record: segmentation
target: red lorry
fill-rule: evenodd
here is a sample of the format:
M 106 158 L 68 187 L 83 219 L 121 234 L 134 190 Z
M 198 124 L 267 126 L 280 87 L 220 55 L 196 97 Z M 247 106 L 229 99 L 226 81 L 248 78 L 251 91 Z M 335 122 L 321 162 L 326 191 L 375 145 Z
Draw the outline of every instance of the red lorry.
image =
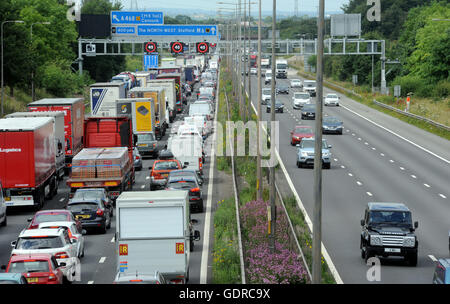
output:
M 183 109 L 182 94 L 182 90 L 181 85 L 182 85 L 181 81 L 182 77 L 181 78 L 181 73 L 163 73 L 158 75 L 157 74 L 157 79 L 175 79 L 176 99 L 176 111 L 177 113 L 181 113 Z
M 54 140 L 54 122 L 52 117 L 28 117 L 26 118 L 8 118 L 0 119 L 0 179 L 2 183 L 7 206 L 33 206 L 38 210 L 43 206 L 45 198 L 51 199 L 57 192 L 58 186 L 55 159 L 56 154 Z
M 28 112 L 45 111 L 64 111 L 65 155 L 65 172 L 67 176 L 70 172 L 72 159 L 83 147 L 83 128 L 85 108 L 84 99 L 82 98 L 45 98 L 28 104 Z
M 71 196 L 78 188 L 100 187 L 106 189 L 110 198 L 114 200 L 119 196 L 122 191 L 127 190 L 131 190 L 135 180 L 135 175 L 133 153 L 133 133 L 131 117 L 89 117 L 85 119 L 84 126 L 84 138 L 83 136 L 84 148 L 80 153 L 90 148 L 103 148 L 126 147 L 128 150 L 127 164 L 120 166 L 120 173 L 112 167 L 117 164 L 110 164 L 111 170 L 109 175 L 107 170 L 100 174 L 89 177 L 85 175 L 79 175 L 75 178 L 72 173 L 75 169 L 75 164 L 70 177 L 67 181 L 67 185 L 71 188 Z

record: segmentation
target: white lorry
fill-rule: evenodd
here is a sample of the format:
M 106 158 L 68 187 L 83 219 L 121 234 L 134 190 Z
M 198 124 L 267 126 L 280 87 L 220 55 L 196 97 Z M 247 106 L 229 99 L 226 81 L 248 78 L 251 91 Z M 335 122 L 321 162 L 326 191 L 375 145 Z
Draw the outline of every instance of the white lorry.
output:
M 90 85 L 90 94 L 91 116 L 94 117 L 117 117 L 117 111 L 116 100 L 119 99 L 126 98 L 125 83 L 113 82 L 115 83 L 110 82 L 108 83 L 97 83 Z
M 165 98 L 167 102 L 166 105 L 167 110 L 166 113 L 166 121 L 169 121 L 169 124 L 173 122 L 176 116 L 176 84 L 175 79 L 154 79 L 156 80 L 151 80 L 147 82 L 147 87 L 163 88 L 165 92 Z
M 170 191 L 163 190 L 159 191 L 147 191 L 123 192 L 116 200 L 116 214 L 117 220 L 115 237 L 117 261 L 117 273 L 124 275 L 137 275 L 152 274 L 156 271 L 160 272 L 169 283 L 186 283 L 189 279 L 190 252 L 193 251 L 194 241 L 200 240 L 200 232 L 193 230 L 190 214 L 188 191 L 182 190 L 176 190 Z
M 277 59 L 276 62 L 276 78 L 287 78 L 287 75 L 288 63 L 286 59 Z
M 175 158 L 180 161 L 180 163 L 188 169 L 193 169 L 197 171 L 199 175 L 203 176 L 203 141 L 201 137 L 196 135 L 176 135 L 169 137 L 167 145 L 167 149 L 171 151 Z

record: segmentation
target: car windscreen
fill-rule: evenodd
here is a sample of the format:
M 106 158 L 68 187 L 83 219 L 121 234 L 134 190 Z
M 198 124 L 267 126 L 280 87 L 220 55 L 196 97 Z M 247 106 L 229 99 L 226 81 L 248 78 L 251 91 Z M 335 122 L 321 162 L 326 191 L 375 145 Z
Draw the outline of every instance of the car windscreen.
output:
M 325 97 L 328 98 L 336 99 L 339 97 L 337 95 L 333 94 L 329 94 Z
M 87 202 L 88 203 L 85 202 L 81 203 L 75 203 L 69 204 L 67 208 L 71 211 L 74 212 L 91 211 L 95 211 L 99 208 L 98 203 L 94 202 L 91 203 Z
M 90 190 L 88 191 L 79 191 L 75 192 L 73 199 L 92 199 L 99 198 L 103 196 L 103 191 L 101 190 Z
M 311 104 L 310 105 L 306 105 L 303 107 L 303 111 L 315 111 L 316 106 Z
M 402 211 L 371 211 L 369 217 L 369 224 L 375 225 L 384 223 L 393 224 L 403 225 L 408 226 L 412 226 L 411 214 L 410 212 Z
M 50 222 L 59 221 L 66 221 L 68 217 L 66 214 L 47 214 L 43 213 L 45 214 L 38 214 L 33 222 L 38 223 Z
M 310 97 L 310 95 L 306 93 L 307 94 L 303 93 L 295 93 L 294 96 L 294 98 L 299 99 L 309 99 Z
M 287 68 L 287 64 L 277 64 L 276 68 L 277 66 L 277 69 L 286 69 Z
M 149 133 L 145 134 L 137 134 L 137 141 L 140 142 L 144 142 L 155 141 L 155 139 L 153 133 Z
M 306 82 L 305 80 L 304 85 L 307 87 L 316 87 L 316 83 L 314 82 Z
M 40 272 L 49 272 L 49 266 L 48 261 L 44 260 L 35 260 L 29 259 L 32 261 L 19 261 L 11 263 L 9 268 L 9 272 L 12 273 L 21 273 Z
M 57 248 L 64 247 L 63 243 L 60 237 L 56 236 L 45 236 L 41 237 L 37 236 L 39 237 L 27 237 L 19 238 L 18 243 L 17 241 L 16 249 L 28 250 L 37 249 L 44 249 Z
M 330 123 L 334 124 L 342 122 L 337 118 L 333 117 L 325 117 L 324 119 L 323 117 L 323 122 L 326 123 Z
M 176 182 L 172 182 L 167 184 L 167 187 L 171 189 L 184 190 L 188 190 L 197 187 L 196 183 L 193 181 L 180 181 Z
M 166 161 L 162 162 L 158 162 L 155 164 L 153 169 L 156 170 L 164 170 L 179 169 L 178 164 L 177 162 L 173 161 Z
M 295 133 L 309 134 L 313 133 L 313 132 L 312 128 L 296 128 L 295 131 Z
M 301 148 L 310 148 L 314 149 L 315 147 L 315 141 L 313 140 L 302 140 L 301 144 Z M 322 149 L 327 149 L 328 147 L 326 141 L 322 141 Z

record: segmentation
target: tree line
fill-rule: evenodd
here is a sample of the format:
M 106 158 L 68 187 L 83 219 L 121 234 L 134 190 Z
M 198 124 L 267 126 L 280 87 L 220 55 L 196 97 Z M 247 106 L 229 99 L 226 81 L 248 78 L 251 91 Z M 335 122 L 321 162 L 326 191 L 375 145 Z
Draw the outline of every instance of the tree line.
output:
M 385 66 L 391 71 L 386 77 L 388 86 L 401 85 L 403 95 L 413 91 L 417 96 L 428 97 L 447 97 L 450 93 L 450 80 L 449 76 L 450 64 L 450 25 L 450 5 L 448 1 L 428 0 L 381 0 L 381 22 L 369 22 L 365 16 L 369 7 L 366 0 L 350 0 L 348 4 L 342 7 L 344 13 L 361 13 L 361 22 L 362 38 L 386 40 L 386 59 L 399 59 L 400 64 Z M 324 56 L 324 74 L 337 80 L 344 81 L 352 81 L 352 75 L 358 74 L 358 83 L 369 86 L 372 82 L 372 57 L 368 56 Z M 280 31 L 281 38 L 287 39 L 312 38 L 317 37 L 317 18 L 310 18 L 306 17 L 294 18 L 281 20 L 278 24 Z M 379 86 L 381 69 L 379 54 L 375 58 L 374 77 L 373 82 L 375 86 Z M 329 37 L 330 29 L 329 20 L 327 19 L 325 33 Z

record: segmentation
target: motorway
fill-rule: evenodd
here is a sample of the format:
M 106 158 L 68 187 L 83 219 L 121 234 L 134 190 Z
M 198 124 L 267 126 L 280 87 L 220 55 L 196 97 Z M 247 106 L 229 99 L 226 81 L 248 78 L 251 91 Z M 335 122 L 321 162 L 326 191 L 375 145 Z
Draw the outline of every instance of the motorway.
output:
M 100 234 L 94 231 L 88 233 L 85 237 L 85 256 L 80 259 L 81 263 L 81 281 L 74 282 L 74 284 L 111 284 L 116 274 L 116 261 L 114 235 L 115 233 L 116 216 L 115 212 L 112 221 L 111 227 L 106 234 Z M 13 209 L 7 208 L 8 222 L 7 227 L 1 227 L 0 232 L 0 265 L 5 265 L 8 263 L 11 251 L 10 243 L 18 238 L 19 233 L 28 225 L 27 219 L 33 217 L 35 212 L 31 208 L 21 207 L 17 207 Z M 200 283 L 200 275 L 203 244 L 205 240 L 203 237 L 205 218 L 205 212 L 201 213 L 192 213 L 191 218 L 198 221 L 194 226 L 194 230 L 199 230 L 201 234 L 201 240 L 195 243 L 194 252 L 191 252 L 190 275 L 190 279 L 188 283 L 193 284 Z M 66 184 L 67 176 L 59 184 L 58 194 L 52 199 L 46 201 L 42 210 L 57 209 L 64 209 L 68 199 L 69 189 Z M 143 169 L 140 171 L 136 171 L 136 181 L 133 187 L 133 191 L 149 191 L 149 178 L 150 172 L 149 167 L 151 168 L 154 160 L 146 158 L 143 161 Z M 206 205 L 208 197 L 210 157 L 207 157 L 204 166 L 204 183 L 202 188 L 205 211 L 207 210 Z M 157 143 L 161 150 L 164 146 L 170 133 L 170 129 L 168 129 L 165 136 Z M 189 108 L 189 101 L 188 105 L 184 107 L 183 113 L 177 115 L 176 120 L 183 120 Z M 212 143 L 211 135 L 206 139 L 206 144 Z M 210 267 L 205 266 L 210 274 Z M 212 276 L 208 275 L 208 282 Z
M 359 246 L 361 228 L 360 223 L 367 203 L 372 201 L 405 203 L 412 212 L 413 221 L 419 221 L 419 226 L 416 232 L 419 244 L 419 255 L 417 267 L 410 267 L 400 259 L 381 259 L 381 283 L 431 283 L 434 269 L 433 258 L 449 257 L 450 203 L 450 142 L 357 102 L 339 93 L 324 87 L 324 96 L 328 93 L 336 93 L 341 96 L 340 107 L 324 107 L 324 115 L 339 116 L 344 122 L 344 135 L 322 135 L 332 146 L 332 161 L 330 170 L 323 170 L 322 240 L 340 276 L 344 283 L 370 283 L 365 276 L 369 268 L 361 257 Z M 294 110 L 292 106 L 292 92 L 301 90 L 297 88 L 291 90 L 289 95 L 280 94 L 276 96 L 285 104 L 285 113 L 276 113 L 276 118 L 279 122 L 279 155 L 310 218 L 313 214 L 314 196 L 313 168 L 296 168 L 296 147 L 290 145 L 290 131 L 297 125 L 308 125 L 314 127 L 316 120 L 302 120 L 300 110 Z M 251 76 L 252 102 L 255 109 L 257 102 L 257 76 Z M 262 104 L 262 120 L 270 120 L 270 115 Z M 289 70 L 288 78 L 304 79 L 293 70 Z M 289 79 L 277 79 L 278 83 L 289 83 Z M 271 86 L 265 85 L 262 77 L 262 88 Z

